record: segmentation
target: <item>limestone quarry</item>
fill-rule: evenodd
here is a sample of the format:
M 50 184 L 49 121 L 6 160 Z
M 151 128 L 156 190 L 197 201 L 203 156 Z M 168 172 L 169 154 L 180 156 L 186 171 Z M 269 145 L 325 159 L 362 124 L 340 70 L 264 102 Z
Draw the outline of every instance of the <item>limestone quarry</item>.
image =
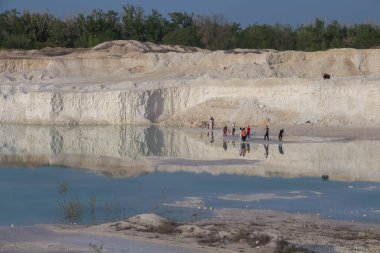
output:
M 153 123 L 168 125 L 201 126 L 212 114 L 216 119 L 217 127 L 230 122 L 248 123 L 258 125 L 265 123 L 295 125 L 309 122 L 314 125 L 380 126 L 380 49 L 357 50 L 353 49 L 339 49 L 317 52 L 279 52 L 272 50 L 248 50 L 238 49 L 227 51 L 211 51 L 188 47 L 156 45 L 134 41 L 114 41 L 103 43 L 91 49 L 46 48 L 41 50 L 22 51 L 18 50 L 0 50 L 0 122 L 7 123 L 74 125 L 83 124 L 148 124 Z M 325 80 L 321 77 L 325 72 L 331 74 L 331 79 Z

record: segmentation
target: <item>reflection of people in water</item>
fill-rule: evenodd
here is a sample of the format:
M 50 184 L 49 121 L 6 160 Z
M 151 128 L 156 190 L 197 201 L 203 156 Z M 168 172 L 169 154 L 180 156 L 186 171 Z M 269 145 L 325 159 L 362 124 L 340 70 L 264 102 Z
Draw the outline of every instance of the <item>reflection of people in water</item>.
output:
M 246 144 L 247 153 L 250 153 L 250 145 L 251 144 L 247 143 Z
M 227 143 L 226 139 L 223 139 L 223 148 L 226 152 L 227 148 Z
M 227 137 L 227 135 L 228 129 L 226 124 L 223 129 L 223 137 Z
M 263 144 L 265 149 L 265 157 L 267 158 L 269 154 L 269 144 Z
M 242 142 L 241 145 L 240 156 L 243 156 L 244 157 L 246 153 L 246 143 Z
M 211 136 L 210 133 L 208 130 L 207 135 L 209 138 L 210 143 L 213 143 L 214 142 L 214 138 L 213 131 L 211 131 Z
M 232 146 L 235 147 L 235 141 L 232 141 Z
M 328 175 L 322 175 L 322 180 L 324 181 L 328 181 L 329 177 Z
M 278 149 L 279 149 L 279 153 L 283 155 L 284 155 L 284 153 L 282 145 L 283 144 L 279 144 Z

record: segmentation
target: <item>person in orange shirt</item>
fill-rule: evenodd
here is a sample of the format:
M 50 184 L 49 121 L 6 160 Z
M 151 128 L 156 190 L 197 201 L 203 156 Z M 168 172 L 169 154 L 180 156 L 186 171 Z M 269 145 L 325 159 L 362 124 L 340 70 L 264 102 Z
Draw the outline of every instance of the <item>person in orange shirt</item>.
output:
M 246 128 L 243 128 L 241 132 L 241 140 L 244 141 L 245 141 L 247 136 L 247 132 Z

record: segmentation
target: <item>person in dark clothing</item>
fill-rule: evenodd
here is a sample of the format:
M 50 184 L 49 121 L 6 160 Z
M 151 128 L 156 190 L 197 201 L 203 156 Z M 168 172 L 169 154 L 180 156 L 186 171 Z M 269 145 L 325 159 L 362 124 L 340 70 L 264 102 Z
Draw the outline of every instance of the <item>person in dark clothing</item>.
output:
M 209 129 L 213 130 L 214 128 L 214 122 L 215 120 L 213 116 L 211 116 L 209 120 Z
M 226 124 L 225 127 L 223 129 L 223 137 L 227 137 L 227 135 L 228 129 Z
M 281 129 L 279 133 L 279 141 L 282 141 L 283 133 L 284 133 L 284 129 Z
M 232 135 L 236 134 L 235 133 L 235 128 L 236 126 L 235 121 L 232 125 Z
M 266 128 L 266 132 L 264 136 L 264 140 L 268 140 L 269 142 L 269 128 L 267 124 Z

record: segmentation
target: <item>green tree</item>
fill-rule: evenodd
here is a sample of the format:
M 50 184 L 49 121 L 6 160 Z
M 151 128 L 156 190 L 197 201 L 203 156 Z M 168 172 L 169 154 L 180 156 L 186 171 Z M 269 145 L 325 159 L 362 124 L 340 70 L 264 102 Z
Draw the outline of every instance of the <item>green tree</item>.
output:
M 275 33 L 273 27 L 269 25 L 253 25 L 246 28 L 243 34 L 241 44 L 243 48 L 255 48 L 260 49 L 269 48 L 273 48 L 275 39 Z
M 144 11 L 142 8 L 133 6 L 134 5 L 127 5 L 123 6 L 123 9 L 124 13 L 122 17 L 123 25 L 123 37 L 126 39 L 130 39 L 134 40 L 145 41 L 144 32 L 144 22 L 145 24 L 144 15 Z
M 320 19 L 316 17 L 315 23 L 313 24 L 298 27 L 297 31 L 296 32 L 296 49 L 298 50 L 311 51 L 322 50 L 326 49 L 325 32 L 324 22 Z
M 1 25 L 0 34 L 1 46 L 5 48 L 13 48 L 28 49 L 32 48 L 31 38 L 29 34 L 25 32 L 25 28 L 23 23 L 19 16 L 20 13 L 13 9 L 12 10 L 6 11 L 0 15 L 1 19 L 0 23 Z
M 345 46 L 344 39 L 344 31 L 338 22 L 339 21 L 334 21 L 327 25 L 325 33 L 326 43 L 326 47 L 329 48 L 340 48 Z
M 354 42 L 354 47 L 357 48 L 369 48 L 373 47 L 378 46 L 380 45 L 380 31 L 379 27 L 369 24 L 358 24 L 360 25 L 356 25 L 352 28 L 355 35 Z
M 188 27 L 175 30 L 171 32 L 170 32 L 163 37 L 163 42 L 164 44 L 175 45 L 182 45 L 187 46 L 202 47 L 201 41 L 201 37 L 198 31 L 196 26 L 188 26 Z
M 169 15 L 171 20 L 171 24 L 176 28 L 186 28 L 194 25 L 194 15 L 193 13 L 189 14 L 186 12 L 172 12 L 167 15 Z
M 162 16 L 157 10 L 152 10 L 152 13 L 146 18 L 145 23 L 145 34 L 144 36 L 146 41 L 152 42 L 155 43 L 161 43 L 162 41 L 163 36 L 166 34 L 169 29 L 169 22 L 165 19 Z
M 121 34 L 120 27 L 118 24 L 118 13 L 113 11 L 109 11 L 105 13 L 101 10 L 93 10 L 91 15 L 87 16 L 86 21 L 85 30 L 88 35 L 88 46 L 94 46 L 100 43 L 105 41 L 114 40 L 119 38 Z M 82 23 L 77 23 L 79 26 Z M 83 29 L 78 29 L 81 30 Z
M 274 35 L 273 48 L 279 50 L 283 51 L 284 50 L 294 50 L 295 48 L 295 35 L 290 26 L 285 26 L 278 24 L 277 23 L 274 27 Z
M 201 36 L 197 26 L 195 26 L 194 18 L 194 14 L 189 14 L 185 12 L 172 12 L 168 14 L 170 18 L 169 27 L 164 36 L 162 40 L 163 44 L 179 45 L 199 47 L 202 47 L 201 40 Z
M 349 26 L 341 26 L 336 20 L 326 25 L 322 19 L 316 18 L 313 23 L 299 26 L 295 28 L 289 26 L 277 24 L 273 25 L 261 24 L 263 25 L 254 24 L 242 29 L 238 23 L 230 23 L 221 15 L 207 16 L 198 16 L 184 12 L 172 12 L 168 14 L 170 21 L 166 19 L 155 9 L 146 17 L 142 8 L 127 4 L 120 15 L 114 11 L 93 10 L 90 15 L 79 14 L 63 20 L 51 15 L 46 11 L 41 13 L 25 11 L 21 14 L 15 9 L 5 11 L 0 14 L 0 48 L 19 48 L 23 49 L 40 48 L 47 46 L 78 47 L 90 47 L 105 41 L 120 39 L 131 39 L 141 41 L 149 41 L 155 43 L 175 44 L 202 47 L 213 50 L 237 48 L 271 48 L 279 50 L 297 50 L 312 51 L 343 47 L 364 48 L 380 46 L 380 29 L 378 25 L 372 24 L 357 24 Z
M 56 18 L 52 18 L 49 23 L 48 30 L 48 36 L 47 40 L 46 45 L 52 47 L 62 47 L 66 46 L 64 42 L 65 42 L 65 33 L 66 23 Z
M 79 14 L 78 16 L 74 18 L 73 23 L 73 42 L 75 47 L 86 47 L 90 46 L 89 41 L 90 33 L 88 30 L 87 18 L 82 14 Z
M 228 49 L 231 39 L 233 36 L 233 31 L 234 25 L 227 22 L 227 20 L 223 16 L 217 15 L 212 16 L 204 16 L 196 18 L 196 25 L 200 34 L 201 38 L 201 43 L 208 49 L 214 50 L 221 49 Z

